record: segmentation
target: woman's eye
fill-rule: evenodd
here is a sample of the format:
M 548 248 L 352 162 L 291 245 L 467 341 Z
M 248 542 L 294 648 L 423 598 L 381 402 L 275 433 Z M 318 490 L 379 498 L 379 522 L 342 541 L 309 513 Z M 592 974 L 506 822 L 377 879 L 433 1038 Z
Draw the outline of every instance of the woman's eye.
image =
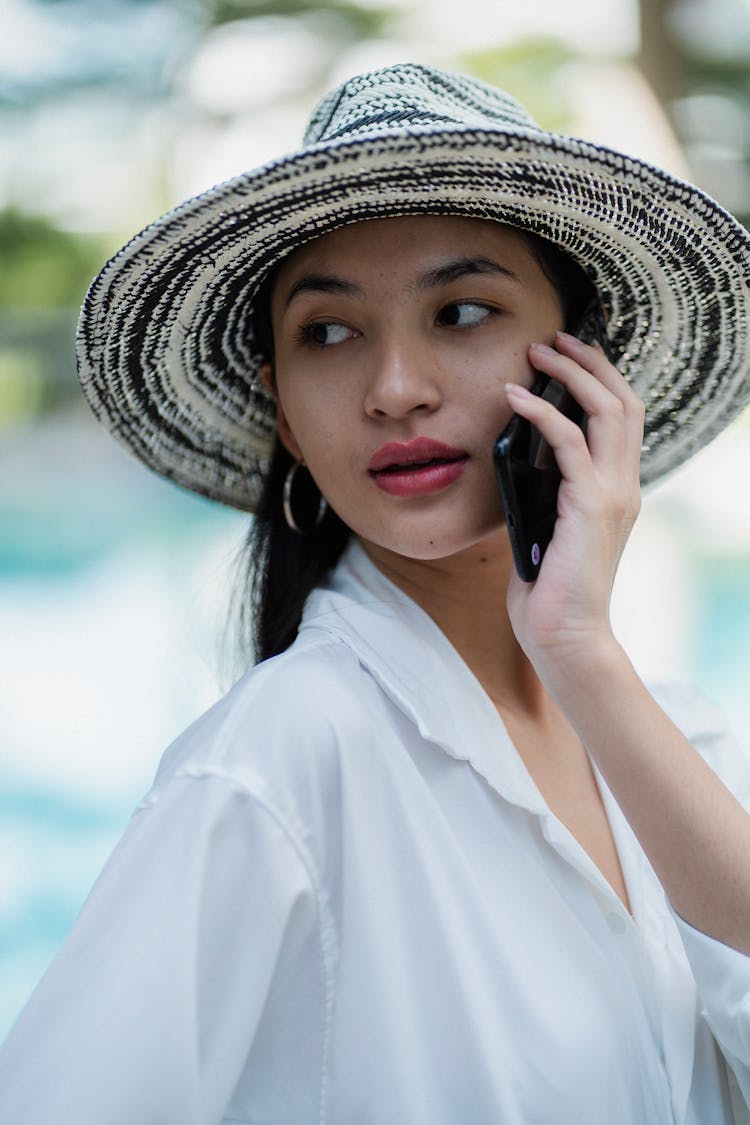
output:
M 484 305 L 473 302 L 454 302 L 448 304 L 441 309 L 437 319 L 440 324 L 449 326 L 468 327 L 478 324 L 492 315 L 494 310 Z
M 302 327 L 300 336 L 303 343 L 316 347 L 326 347 L 341 343 L 353 336 L 353 330 L 343 324 L 336 322 L 320 322 L 312 323 Z

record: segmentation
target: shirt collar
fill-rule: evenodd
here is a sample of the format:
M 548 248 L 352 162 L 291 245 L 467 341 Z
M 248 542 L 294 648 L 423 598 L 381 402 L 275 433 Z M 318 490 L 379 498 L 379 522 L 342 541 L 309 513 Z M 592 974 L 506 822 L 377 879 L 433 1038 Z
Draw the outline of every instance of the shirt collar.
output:
M 502 797 L 539 815 L 549 811 L 511 742 L 493 703 L 462 658 L 427 613 L 377 569 L 354 536 L 326 585 L 315 590 L 308 599 L 300 631 L 301 637 L 320 630 L 334 635 L 348 645 L 394 703 L 415 723 L 421 735 L 456 759 L 468 761 Z

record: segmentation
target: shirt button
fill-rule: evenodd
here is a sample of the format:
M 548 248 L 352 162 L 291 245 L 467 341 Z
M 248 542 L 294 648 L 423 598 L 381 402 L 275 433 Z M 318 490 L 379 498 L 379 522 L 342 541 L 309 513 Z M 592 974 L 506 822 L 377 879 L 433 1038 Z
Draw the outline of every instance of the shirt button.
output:
M 621 915 L 614 912 L 607 913 L 607 922 L 612 932 L 618 935 L 621 935 L 625 933 L 627 926 L 626 919 Z

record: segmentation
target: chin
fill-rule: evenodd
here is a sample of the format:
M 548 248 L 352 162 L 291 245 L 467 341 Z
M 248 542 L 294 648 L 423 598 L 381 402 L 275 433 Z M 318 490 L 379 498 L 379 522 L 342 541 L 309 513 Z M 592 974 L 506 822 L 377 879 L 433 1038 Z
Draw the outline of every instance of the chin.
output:
M 481 529 L 466 529 L 446 531 L 440 534 L 428 530 L 417 534 L 416 528 L 403 535 L 369 535 L 365 532 L 358 532 L 360 538 L 371 543 L 375 548 L 413 561 L 429 562 L 456 557 L 477 548 L 497 550 L 504 550 L 508 545 L 507 535 L 503 524 L 496 518 L 487 526 Z

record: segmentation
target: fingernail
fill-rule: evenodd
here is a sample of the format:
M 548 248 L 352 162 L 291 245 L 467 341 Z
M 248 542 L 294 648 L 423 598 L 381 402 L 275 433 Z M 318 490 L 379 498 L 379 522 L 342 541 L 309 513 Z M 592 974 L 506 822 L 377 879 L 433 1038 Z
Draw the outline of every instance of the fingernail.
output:
M 557 354 L 554 349 L 545 344 L 534 342 L 529 347 L 538 353 L 553 355 Z
M 520 398 L 529 398 L 533 397 L 530 391 L 521 385 L 507 381 L 505 385 L 506 392 L 510 395 L 515 395 Z
M 562 330 L 558 330 L 556 333 L 556 337 L 565 341 L 570 342 L 574 344 L 581 344 L 582 342 L 580 339 L 573 335 Z

